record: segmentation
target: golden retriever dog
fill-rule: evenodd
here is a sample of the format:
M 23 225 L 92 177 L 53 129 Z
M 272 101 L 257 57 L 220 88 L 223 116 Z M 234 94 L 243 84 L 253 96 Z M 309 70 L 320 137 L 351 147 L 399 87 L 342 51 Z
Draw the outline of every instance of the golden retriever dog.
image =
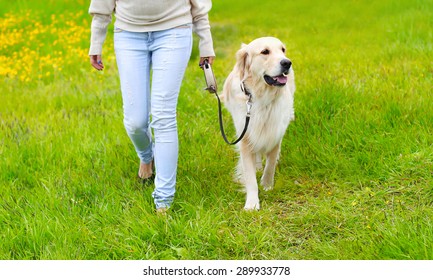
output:
M 263 37 L 255 40 L 247 45 L 243 44 L 236 54 L 236 64 L 224 83 L 223 91 L 220 98 L 232 116 L 238 137 L 244 129 L 247 112 L 246 102 L 250 99 L 251 103 L 250 120 L 248 128 L 244 137 L 237 145 L 240 156 L 237 168 L 237 180 L 244 185 L 246 192 L 246 201 L 244 209 L 249 210 L 256 210 L 260 209 L 258 185 L 256 177 L 256 169 L 261 168 L 263 156 L 266 162 L 260 184 L 267 190 L 272 190 L 274 183 L 274 175 L 279 156 L 282 139 L 289 124 L 294 118 L 294 95 L 295 89 L 294 74 L 291 61 L 286 57 L 286 49 L 284 45 L 279 39 L 271 37 Z

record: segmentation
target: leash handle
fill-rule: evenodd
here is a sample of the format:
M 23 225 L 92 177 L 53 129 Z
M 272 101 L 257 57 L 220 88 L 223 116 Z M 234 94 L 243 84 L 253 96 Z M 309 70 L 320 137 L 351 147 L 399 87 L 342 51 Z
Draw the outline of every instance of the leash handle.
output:
M 211 93 L 216 93 L 217 91 L 217 85 L 216 80 L 211 67 L 211 66 L 206 58 L 203 63 L 204 64 L 198 65 L 203 69 L 206 83 L 207 84 L 207 88 L 204 89 L 207 90 Z

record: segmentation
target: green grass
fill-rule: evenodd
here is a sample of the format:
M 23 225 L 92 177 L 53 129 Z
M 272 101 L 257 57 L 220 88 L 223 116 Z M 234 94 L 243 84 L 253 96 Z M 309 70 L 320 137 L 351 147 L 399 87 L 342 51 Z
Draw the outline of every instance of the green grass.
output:
M 204 91 L 203 72 L 197 67 L 198 53 L 194 51 L 182 88 L 178 110 L 180 153 L 175 204 L 167 217 L 155 216 L 151 186 L 144 187 L 135 180 L 138 160 L 123 128 L 119 85 L 110 35 L 104 49 L 106 69 L 103 74 L 92 70 L 85 55 L 89 32 L 47 33 L 54 27 L 64 31 L 74 28 L 88 30 L 91 18 L 86 14 L 88 1 L 51 1 L 48 6 L 39 1 L 6 1 L 0 13 L 0 24 L 10 17 L 20 19 L 26 11 L 31 16 L 10 27 L 0 29 L 2 38 L 12 38 L 13 29 L 27 37 L 0 49 L 4 62 L 16 52 L 24 56 L 34 49 L 33 57 L 20 61 L 23 68 L 3 63 L 0 78 L 0 259 L 336 259 L 433 259 L 433 66 L 431 59 L 433 48 L 433 4 L 428 1 L 256 1 L 215 1 L 210 15 L 217 58 L 214 69 L 220 87 L 234 64 L 234 54 L 241 44 L 262 36 L 276 36 L 285 42 L 296 73 L 297 91 L 295 97 L 296 120 L 290 126 L 285 136 L 274 191 L 260 193 L 262 210 L 255 212 L 243 212 L 244 195 L 232 180 L 237 154 L 221 138 L 218 126 L 216 100 Z M 33 27 L 38 21 L 45 33 L 32 37 Z M 71 18 L 71 22 L 54 22 L 51 13 L 57 17 Z M 12 69 L 20 69 L 15 77 Z M 53 58 L 58 66 L 50 65 Z M 225 111 L 226 122 L 231 119 Z

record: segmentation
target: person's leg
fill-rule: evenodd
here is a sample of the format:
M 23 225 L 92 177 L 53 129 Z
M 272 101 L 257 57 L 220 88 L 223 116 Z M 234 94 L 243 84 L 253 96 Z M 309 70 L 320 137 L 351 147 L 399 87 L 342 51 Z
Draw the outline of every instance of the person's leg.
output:
M 178 137 L 176 115 L 176 108 L 179 93 L 184 74 L 186 68 L 191 54 L 192 42 L 192 31 L 191 26 L 187 26 L 158 32 L 152 32 L 152 71 L 153 69 L 151 96 L 152 96 L 151 109 L 152 119 L 151 126 L 154 131 L 155 142 L 154 149 L 155 164 L 156 168 L 155 189 L 152 195 L 157 209 L 162 208 L 169 208 L 173 201 L 175 190 L 178 153 Z
M 153 158 L 152 143 L 149 114 L 150 114 L 150 75 L 151 55 L 145 43 L 148 38 L 148 33 L 129 32 L 120 30 L 114 33 L 114 44 L 121 85 L 122 96 L 123 100 L 124 124 L 125 128 L 135 148 L 141 163 L 140 168 L 142 170 L 143 164 L 150 164 Z M 144 171 L 140 170 L 142 176 L 147 176 Z

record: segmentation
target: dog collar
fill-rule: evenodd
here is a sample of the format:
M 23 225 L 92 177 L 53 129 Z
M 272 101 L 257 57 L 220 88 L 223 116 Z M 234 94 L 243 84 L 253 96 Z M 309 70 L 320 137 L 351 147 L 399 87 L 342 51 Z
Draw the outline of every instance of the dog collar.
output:
M 249 92 L 245 86 L 244 82 L 242 81 L 240 85 L 241 89 L 242 93 L 243 91 L 251 100 L 251 95 L 252 95 L 250 91 Z

